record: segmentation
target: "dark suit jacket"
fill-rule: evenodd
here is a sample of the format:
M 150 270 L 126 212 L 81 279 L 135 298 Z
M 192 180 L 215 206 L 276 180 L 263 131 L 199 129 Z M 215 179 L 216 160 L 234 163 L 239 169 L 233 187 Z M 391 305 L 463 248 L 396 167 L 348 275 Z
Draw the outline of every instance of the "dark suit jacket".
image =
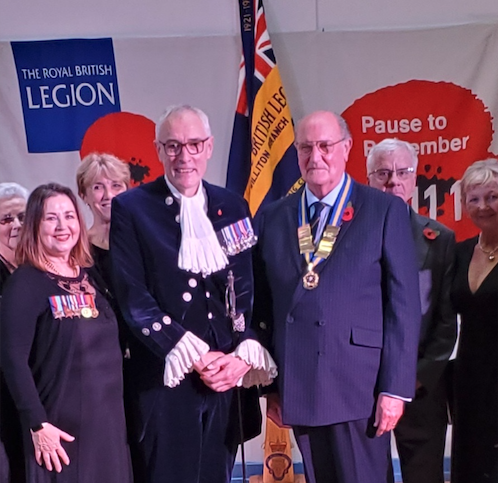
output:
M 153 403 L 155 390 L 164 389 L 163 376 L 166 355 L 172 350 L 187 330 L 208 343 L 212 349 L 227 353 L 233 350 L 240 341 L 254 335 L 249 328 L 253 297 L 253 282 L 251 249 L 229 257 L 229 264 L 225 269 L 205 277 L 178 268 L 178 256 L 181 239 L 179 220 L 180 208 L 162 176 L 154 181 L 121 194 L 113 200 L 110 243 L 110 249 L 114 280 L 114 290 L 123 315 L 135 336 L 130 341 L 130 377 L 133 381 L 134 389 L 139 395 L 141 416 L 139 435 L 143 432 Z M 208 217 L 217 231 L 250 215 L 247 205 L 241 197 L 226 190 L 204 182 L 208 200 Z M 233 333 L 231 320 L 226 316 L 225 293 L 228 270 L 234 271 L 237 312 L 245 314 L 246 328 L 245 333 Z
M 422 318 L 418 356 L 417 378 L 426 390 L 431 391 L 440 379 L 449 358 L 453 350 L 456 339 L 457 331 L 456 315 L 451 305 L 450 292 L 453 272 L 456 243 L 454 233 L 442 224 L 427 217 L 419 215 L 410 210 L 412 230 L 417 249 Z
M 269 346 L 279 366 L 278 386 L 281 398 L 284 422 L 293 425 L 318 426 L 369 418 L 374 410 L 376 396 L 380 391 L 408 398 L 414 396 L 418 339 L 420 327 L 420 303 L 415 251 L 406 206 L 400 199 L 354 182 L 350 200 L 354 210 L 352 221 L 343 222 L 334 250 L 328 259 L 317 267 L 321 282 L 315 290 L 306 291 L 302 284 L 305 262 L 299 252 L 297 236 L 299 192 L 272 204 L 262 213 L 256 257 L 256 287 L 255 316 L 261 328 L 267 327 Z

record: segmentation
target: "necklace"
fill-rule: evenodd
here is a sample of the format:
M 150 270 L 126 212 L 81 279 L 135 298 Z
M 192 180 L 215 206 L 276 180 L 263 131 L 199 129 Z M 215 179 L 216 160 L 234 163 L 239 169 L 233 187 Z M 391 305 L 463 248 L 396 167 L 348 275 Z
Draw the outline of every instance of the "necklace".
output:
M 45 260 L 44 259 L 44 263 L 47 268 L 52 272 L 62 277 L 66 277 L 67 279 L 67 276 L 62 274 L 55 266 L 51 261 Z M 77 274 L 77 269 L 72 267 L 71 268 L 72 272 L 73 272 L 71 277 L 74 278 Z
M 498 246 L 497 246 L 490 250 L 485 250 L 482 245 L 481 243 L 481 239 L 482 233 L 479 234 L 478 242 L 478 246 L 481 251 L 486 255 L 488 256 L 488 260 L 492 262 L 493 261 L 495 260 L 495 252 L 498 251 Z

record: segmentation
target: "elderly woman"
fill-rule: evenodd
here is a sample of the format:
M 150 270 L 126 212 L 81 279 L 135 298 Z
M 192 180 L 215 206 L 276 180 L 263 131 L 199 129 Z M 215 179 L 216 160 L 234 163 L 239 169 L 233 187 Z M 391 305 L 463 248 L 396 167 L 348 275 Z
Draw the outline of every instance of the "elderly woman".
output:
M 20 231 L 24 218 L 28 192 L 25 188 L 15 182 L 0 183 L 0 299 L 2 294 L 3 287 L 7 279 L 17 266 L 15 259 L 15 251 L 20 235 Z M 0 483 L 24 483 L 24 461 L 22 449 L 22 440 L 20 436 L 20 424 L 18 415 L 8 390 L 4 381 L 3 374 L 0 373 Z
M 17 183 L 0 183 L 0 294 L 1 296 L 3 286 L 6 280 L 16 267 L 15 256 L 15 250 L 19 239 L 20 231 L 23 222 L 28 195 L 28 191 Z
M 116 319 L 112 310 L 87 271 L 92 262 L 86 234 L 74 195 L 69 188 L 53 183 L 37 187 L 28 200 L 24 225 L 16 255 L 20 266 L 10 278 L 5 288 L 1 307 L 2 361 L 6 380 L 21 417 L 28 483 L 96 483 L 129 483 L 131 479 L 122 397 L 122 368 Z
M 454 416 L 451 483 L 485 483 L 498 481 L 498 250 L 498 162 L 495 158 L 476 162 L 467 168 L 461 181 L 462 201 L 465 211 L 480 231 L 478 236 L 459 243 L 457 247 L 456 270 L 452 292 L 454 306 L 461 316 L 461 327 L 460 342 L 455 365 L 455 412 Z

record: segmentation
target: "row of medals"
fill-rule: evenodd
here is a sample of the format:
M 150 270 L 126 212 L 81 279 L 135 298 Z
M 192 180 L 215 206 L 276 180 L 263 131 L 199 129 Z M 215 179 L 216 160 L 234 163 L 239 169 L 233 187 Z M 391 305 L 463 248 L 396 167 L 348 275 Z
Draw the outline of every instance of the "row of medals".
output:
M 305 256 L 309 260 L 311 259 L 307 257 L 314 253 L 314 259 L 320 259 L 315 266 L 313 262 L 309 261 L 307 266 L 307 270 L 303 277 L 303 287 L 307 290 L 312 290 L 319 286 L 319 276 L 314 269 L 322 259 L 325 260 L 329 256 L 332 251 L 338 235 L 339 234 L 340 226 L 327 225 L 318 244 L 318 248 L 316 248 L 313 242 L 312 234 L 310 224 L 306 224 L 298 228 L 298 235 L 300 254 Z

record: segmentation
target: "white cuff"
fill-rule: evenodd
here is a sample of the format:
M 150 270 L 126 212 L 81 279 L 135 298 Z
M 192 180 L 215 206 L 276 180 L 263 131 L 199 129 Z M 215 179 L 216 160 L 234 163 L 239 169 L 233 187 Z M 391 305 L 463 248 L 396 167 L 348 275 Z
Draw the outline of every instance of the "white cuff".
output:
M 174 348 L 169 352 L 165 359 L 165 366 L 163 378 L 164 385 L 172 388 L 179 385 L 188 373 L 192 372 L 194 364 L 205 354 L 210 350 L 209 345 L 196 336 L 192 332 L 187 331 L 178 342 Z
M 409 398 L 403 397 L 389 393 L 385 392 L 381 392 L 380 394 L 383 394 L 390 397 L 397 399 L 399 399 L 405 402 L 411 402 L 412 400 L 412 398 Z
M 277 366 L 273 359 L 267 350 L 262 347 L 260 343 L 255 340 L 247 339 L 240 343 L 235 350 L 232 355 L 238 357 L 251 366 L 251 368 L 237 383 L 238 387 L 242 386 L 247 388 L 256 385 L 268 386 L 277 375 Z

